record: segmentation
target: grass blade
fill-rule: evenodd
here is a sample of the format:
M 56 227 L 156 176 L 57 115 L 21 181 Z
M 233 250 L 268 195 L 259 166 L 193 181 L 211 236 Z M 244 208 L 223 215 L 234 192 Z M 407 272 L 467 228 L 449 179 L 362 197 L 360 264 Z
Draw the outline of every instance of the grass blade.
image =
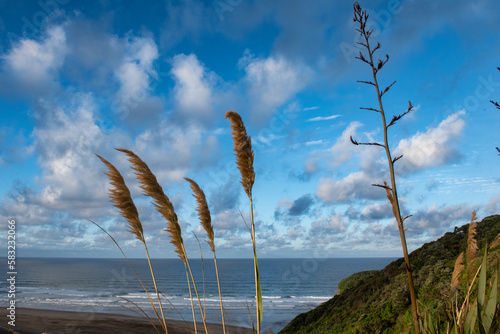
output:
M 148 291 L 139 276 L 132 264 L 130 262 L 128 258 L 125 254 L 122 249 L 114 238 L 105 229 L 98 224 L 93 221 L 89 219 L 89 221 L 95 225 L 108 235 L 118 248 L 124 257 L 136 276 L 140 283 L 143 289 L 146 293 L 155 313 L 156 316 L 160 322 L 166 334 L 167 333 L 168 333 L 167 329 L 166 324 L 164 321 L 164 318 L 161 318 L 153 301 Z

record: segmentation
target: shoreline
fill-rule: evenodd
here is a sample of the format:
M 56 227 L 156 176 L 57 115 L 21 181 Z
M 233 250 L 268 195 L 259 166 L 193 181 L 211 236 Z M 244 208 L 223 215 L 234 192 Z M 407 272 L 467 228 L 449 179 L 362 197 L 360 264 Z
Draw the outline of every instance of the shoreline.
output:
M 63 311 L 43 309 L 25 308 L 16 308 L 16 316 L 15 327 L 8 324 L 7 309 L 3 307 L 2 318 L 4 319 L 0 325 L 0 333 L 38 334 L 45 333 L 49 334 L 66 333 L 78 333 L 82 334 L 103 333 L 108 333 L 112 334 L 125 333 L 137 334 L 144 333 L 158 333 L 147 319 L 137 316 L 130 316 L 121 314 L 92 312 Z M 176 320 L 170 320 L 166 319 L 168 334 L 183 334 L 192 333 L 193 323 Z M 252 333 L 252 329 L 230 325 L 226 327 L 227 333 L 238 334 L 248 334 Z M 222 333 L 222 324 L 207 324 L 208 331 L 212 333 Z M 197 327 L 199 333 L 205 333 L 203 324 L 198 322 Z M 152 319 L 155 324 L 161 333 L 161 328 L 157 319 Z

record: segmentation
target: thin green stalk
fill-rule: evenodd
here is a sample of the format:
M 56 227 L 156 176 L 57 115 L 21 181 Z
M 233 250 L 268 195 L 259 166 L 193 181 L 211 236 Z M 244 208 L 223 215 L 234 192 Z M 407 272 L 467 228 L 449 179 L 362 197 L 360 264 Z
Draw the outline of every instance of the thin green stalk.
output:
M 414 324 L 416 333 L 420 333 L 419 326 L 419 314 L 416 294 L 413 281 L 411 265 L 410 262 L 408 252 L 403 219 L 400 212 L 400 206 L 397 191 L 396 181 L 394 167 L 394 161 L 391 156 L 388 138 L 388 128 L 382 101 L 382 97 L 377 79 L 377 73 L 375 69 L 372 65 L 372 72 L 376 90 L 378 102 L 384 130 L 384 147 L 389 167 L 391 183 L 391 189 L 393 200 L 391 203 L 393 208 L 393 212 L 397 221 L 404 258 L 406 266 L 407 280 L 408 278 Z M 367 49 L 370 50 L 368 38 L 366 37 Z M 373 65 L 372 53 L 369 51 L 370 60 Z
M 214 250 L 214 262 L 216 273 L 217 282 L 219 295 L 221 312 L 222 321 L 223 329 L 223 333 L 226 334 L 225 324 L 224 315 L 224 311 L 223 307 L 221 290 L 220 285 L 218 269 L 216 255 Z
M 154 328 L 158 334 L 160 334 L 160 333 L 154 324 L 152 320 L 144 310 L 136 303 L 126 298 L 122 297 L 119 297 L 126 301 L 132 304 L 138 309 L 142 312 L 138 312 L 138 311 L 130 308 L 130 309 L 125 307 L 125 309 L 129 310 L 137 314 L 142 317 L 145 317 L 148 321 Z M 142 313 L 142 316 L 141 314 Z
M 166 324 L 164 314 L 160 296 L 158 290 L 155 277 L 151 263 L 149 254 L 147 246 L 145 241 L 143 242 L 145 249 L 149 266 L 153 282 L 156 294 L 159 302 L 159 306 L 162 319 L 164 328 L 166 328 Z
M 258 333 L 260 334 L 260 327 L 262 316 L 262 300 L 261 287 L 258 267 L 256 247 L 255 230 L 253 206 L 252 194 L 252 190 L 255 179 L 255 172 L 253 167 L 254 155 L 251 143 L 251 137 L 247 134 L 245 126 L 243 121 L 238 113 L 234 111 L 229 111 L 225 113 L 225 118 L 230 120 L 234 145 L 233 151 L 234 150 L 236 157 L 236 163 L 241 174 L 241 183 L 250 201 L 251 221 L 251 232 L 254 260 L 255 286 L 256 295 L 257 327 Z
M 201 301 L 199 295 L 195 280 L 193 275 L 187 255 L 185 255 L 186 263 L 193 285 L 198 302 L 205 330 L 205 333 L 209 334 L 208 333 L 205 316 Z M 184 246 L 184 244 L 181 244 L 184 254 L 186 254 Z
M 254 262 L 255 285 L 256 291 L 256 301 L 257 323 L 257 333 L 260 333 L 260 329 L 262 318 L 263 312 L 262 297 L 260 277 L 258 266 L 257 254 L 256 249 L 255 227 L 254 223 L 253 202 L 252 198 L 250 198 L 251 216 L 251 231 L 253 248 Z
M 193 300 L 191 287 L 189 275 L 187 265 L 186 267 L 186 263 L 183 264 L 185 264 L 185 268 L 187 280 L 189 291 L 191 304 L 193 319 L 195 333 L 197 333 L 197 325 L 195 316 L 194 305 Z
M 146 293 L 155 313 L 155 314 L 157 318 L 160 322 L 165 333 L 168 334 L 167 327 L 161 321 L 160 315 L 159 315 L 155 305 L 149 293 L 132 264 L 130 262 L 128 258 L 125 254 L 122 249 L 112 235 L 108 232 L 102 227 L 100 225 L 89 219 L 89 221 L 95 225 L 108 235 L 118 248 L 124 257 L 136 276 L 140 283 L 143 289 Z
M 187 322 L 179 311 L 175 306 L 168 298 L 167 296 L 160 291 L 159 291 L 163 298 L 169 302 L 170 306 L 175 310 L 177 314 L 191 331 L 193 330 L 190 326 L 188 322 Z
M 202 249 L 201 244 L 196 234 L 193 231 L 193 234 L 195 237 L 199 245 L 200 250 L 200 254 L 202 271 L 203 290 L 203 308 L 205 312 L 205 317 L 206 315 L 206 296 L 205 277 L 204 268 L 203 253 Z

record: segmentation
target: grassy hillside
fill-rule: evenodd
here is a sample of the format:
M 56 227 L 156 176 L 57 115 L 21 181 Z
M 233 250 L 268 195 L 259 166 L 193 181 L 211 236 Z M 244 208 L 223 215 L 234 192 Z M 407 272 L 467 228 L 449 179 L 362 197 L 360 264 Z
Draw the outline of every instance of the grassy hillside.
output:
M 341 293 L 309 312 L 299 315 L 282 330 L 280 334 L 291 333 L 405 333 L 411 332 L 413 322 L 410 304 L 410 299 L 403 258 L 393 262 L 382 270 L 365 275 L 357 275 L 341 288 Z M 469 223 L 448 233 L 436 241 L 427 243 L 410 254 L 411 261 L 420 304 L 421 313 L 428 309 L 442 321 L 451 320 L 450 299 L 450 284 L 455 262 L 459 254 L 467 248 Z M 485 245 L 491 243 L 500 233 L 500 214 L 485 218 L 477 224 L 476 237 L 479 249 L 484 249 Z M 490 262 L 494 263 L 500 256 L 500 246 L 495 246 L 489 253 Z

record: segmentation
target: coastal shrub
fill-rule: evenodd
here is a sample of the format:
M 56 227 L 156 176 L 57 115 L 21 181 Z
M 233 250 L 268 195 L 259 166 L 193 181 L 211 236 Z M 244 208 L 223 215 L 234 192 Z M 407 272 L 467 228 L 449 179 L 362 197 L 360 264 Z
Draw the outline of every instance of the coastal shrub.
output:
M 484 233 L 477 229 L 476 215 L 474 211 L 467 233 L 467 246 L 455 260 L 454 268 L 449 286 L 447 290 L 447 296 L 442 303 L 427 305 L 424 317 L 421 321 L 422 327 L 421 333 L 436 333 L 440 332 L 458 334 L 467 333 L 496 333 L 500 330 L 499 325 L 500 308 L 498 304 L 498 257 L 492 257 L 488 260 L 488 251 L 492 252 L 496 247 L 495 240 L 499 239 L 500 233 L 488 246 L 488 238 L 481 238 L 479 243 L 476 235 Z M 480 255 L 478 244 L 484 244 L 484 256 Z M 431 296 L 425 296 L 432 301 L 437 300 Z M 444 315 L 443 310 L 447 311 Z M 439 282 L 443 282 L 442 278 Z

